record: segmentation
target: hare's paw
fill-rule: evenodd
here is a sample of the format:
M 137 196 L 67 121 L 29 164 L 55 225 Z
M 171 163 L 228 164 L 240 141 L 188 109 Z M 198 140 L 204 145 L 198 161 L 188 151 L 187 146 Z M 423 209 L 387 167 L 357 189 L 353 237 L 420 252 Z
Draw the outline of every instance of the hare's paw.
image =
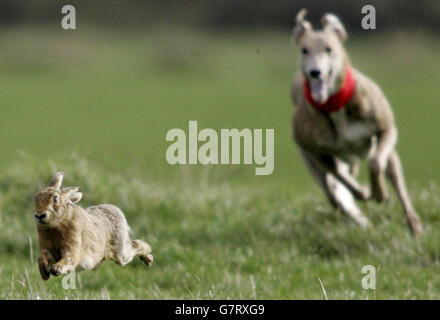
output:
M 141 255 L 140 258 L 147 266 L 151 266 L 153 263 L 153 261 L 154 259 L 152 254 L 144 254 L 146 255 Z
M 55 264 L 50 267 L 50 273 L 55 276 L 58 276 L 62 274 L 62 266 L 59 265 L 59 264 Z
M 68 264 L 65 265 L 63 264 L 58 263 L 51 266 L 50 273 L 55 276 L 57 276 L 67 274 L 74 270 L 75 269 L 72 265 Z
M 50 276 L 50 268 L 46 265 L 40 264 L 39 267 L 40 274 L 43 280 L 48 280 Z

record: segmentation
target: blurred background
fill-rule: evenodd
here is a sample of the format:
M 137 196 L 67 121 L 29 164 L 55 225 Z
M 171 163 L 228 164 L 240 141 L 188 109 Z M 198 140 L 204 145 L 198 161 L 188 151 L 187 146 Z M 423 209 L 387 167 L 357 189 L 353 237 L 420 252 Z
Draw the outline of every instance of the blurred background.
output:
M 439 299 L 440 227 L 439 214 L 440 151 L 438 142 L 440 111 L 440 1 L 385 0 L 377 1 L 345 0 L 322 1 L 196 0 L 192 1 L 162 0 L 86 1 L 0 0 L 0 298 L 38 299 L 95 298 L 146 298 L 323 299 L 318 277 L 323 281 L 330 299 Z M 401 208 L 394 195 L 388 204 L 369 203 L 360 205 L 374 227 L 364 232 L 331 208 L 303 165 L 291 137 L 292 103 L 290 99 L 290 81 L 297 70 L 297 49 L 290 37 L 296 12 L 303 7 L 309 8 L 308 18 L 317 28 L 322 14 L 333 12 L 343 21 L 349 34 L 346 45 L 353 64 L 379 84 L 391 102 L 399 129 L 398 151 L 401 155 L 410 192 L 425 227 L 425 236 L 417 243 L 409 234 Z M 80 290 L 62 290 L 60 278 L 44 282 L 40 279 L 36 263 L 38 254 L 32 195 L 59 170 L 66 171 L 65 186 L 81 186 L 84 194 L 81 204 L 113 203 L 123 208 L 135 236 L 152 244 L 156 263 L 148 272 L 138 259 L 124 268 L 111 263 L 105 264 L 96 272 L 81 272 Z M 187 130 L 188 120 L 198 120 L 198 128 L 275 128 L 275 169 L 271 176 L 255 176 L 255 165 L 171 166 L 166 161 L 166 132 L 174 127 Z M 377 292 L 366 291 L 361 288 L 361 267 L 368 264 L 378 267 Z M 376 7 L 376 30 L 361 30 L 362 8 L 366 3 Z M 66 3 L 76 7 L 76 30 L 63 30 L 61 9 Z
M 176 175 L 183 167 L 167 165 L 165 133 L 175 127 L 187 129 L 188 120 L 198 120 L 200 128 L 275 128 L 276 154 L 274 175 L 270 177 L 255 177 L 251 166 L 219 166 L 210 172 L 219 179 L 247 181 L 293 181 L 311 182 L 300 161 L 290 138 L 290 120 L 293 109 L 289 94 L 290 81 L 297 68 L 296 49 L 290 37 L 295 15 L 301 7 L 309 8 L 308 18 L 318 27 L 321 15 L 332 11 L 341 18 L 350 36 L 347 46 L 355 66 L 378 82 L 389 98 L 395 110 L 401 137 L 399 146 L 410 182 L 440 177 L 440 171 L 435 168 L 440 159 L 435 140 L 439 110 L 438 86 L 440 75 L 439 45 L 440 3 L 436 1 L 286 1 L 140 1 L 75 1 L 68 2 L 76 7 L 77 30 L 62 30 L 60 25 L 62 1 L 0 1 L 0 80 L 3 106 L 0 111 L 0 133 L 3 137 L 1 154 L 2 164 L 14 161 L 20 151 L 45 158 L 73 148 L 117 170 L 122 163 L 160 177 Z M 377 30 L 361 29 L 361 7 L 366 4 L 374 4 L 377 15 Z M 201 167 L 192 168 L 193 174 L 200 173 Z
M 46 24 L 57 23 L 60 18 L 53 12 L 59 12 L 61 7 L 66 4 L 74 4 L 80 14 L 79 18 L 82 23 L 87 22 L 107 27 L 112 27 L 128 29 L 135 27 L 144 28 L 159 24 L 178 24 L 187 25 L 212 31 L 235 28 L 240 29 L 266 28 L 288 30 L 292 27 L 293 17 L 301 8 L 306 7 L 310 10 L 309 14 L 311 18 L 318 19 L 323 12 L 333 11 L 344 18 L 344 23 L 351 32 L 357 32 L 362 31 L 360 24 L 361 12 L 360 8 L 367 4 L 374 5 L 377 11 L 378 26 L 381 31 L 398 30 L 413 28 L 424 28 L 436 31 L 440 25 L 439 17 L 440 11 L 440 5 L 437 1 L 423 0 L 419 1 L 403 0 L 370 1 L 358 0 L 335 0 L 331 1 L 309 0 L 282 0 L 276 1 L 252 0 L 195 0 L 184 2 L 176 0 L 161 1 L 157 0 L 142 1 L 136 0 L 128 0 L 123 2 L 115 0 L 100 0 L 96 1 L 78 0 L 68 2 L 55 0 L 50 2 L 42 0 L 16 1 L 10 1 L 1 1 L 0 8 L 1 21 L 3 25 L 26 23 Z

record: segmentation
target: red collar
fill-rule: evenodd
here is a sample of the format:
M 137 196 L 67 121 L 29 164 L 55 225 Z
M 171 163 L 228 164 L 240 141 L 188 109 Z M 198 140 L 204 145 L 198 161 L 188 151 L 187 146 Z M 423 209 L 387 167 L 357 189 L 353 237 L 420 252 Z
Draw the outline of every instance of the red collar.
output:
M 314 101 L 311 95 L 310 87 L 307 81 L 304 81 L 304 94 L 307 100 L 317 109 L 323 111 L 329 112 L 333 112 L 338 111 L 345 107 L 346 103 L 350 100 L 355 90 L 356 84 L 351 68 L 347 66 L 343 85 L 339 91 L 330 96 L 326 102 L 322 104 L 319 104 Z

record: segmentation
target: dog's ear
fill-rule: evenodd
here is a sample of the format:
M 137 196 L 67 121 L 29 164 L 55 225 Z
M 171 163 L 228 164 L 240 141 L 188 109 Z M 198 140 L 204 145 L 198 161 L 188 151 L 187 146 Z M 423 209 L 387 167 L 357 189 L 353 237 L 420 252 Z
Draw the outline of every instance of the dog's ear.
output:
M 303 9 L 299 11 L 296 17 L 295 22 L 295 26 L 293 29 L 293 37 L 296 43 L 298 43 L 300 39 L 304 34 L 310 30 L 312 30 L 312 26 L 311 25 L 308 21 L 304 20 L 305 14 L 306 16 L 307 11 L 304 7 Z
M 321 21 L 324 30 L 329 30 L 335 32 L 338 37 L 341 41 L 345 41 L 348 37 L 345 29 L 343 25 L 339 19 L 333 14 L 327 14 L 322 17 Z

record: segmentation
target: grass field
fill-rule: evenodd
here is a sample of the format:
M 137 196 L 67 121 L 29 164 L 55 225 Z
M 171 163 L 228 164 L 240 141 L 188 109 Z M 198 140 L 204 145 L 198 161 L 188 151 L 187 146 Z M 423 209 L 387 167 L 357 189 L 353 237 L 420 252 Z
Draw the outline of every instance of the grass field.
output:
M 113 33 L 84 28 L 75 32 L 51 32 L 46 29 L 17 28 L 0 32 L 0 83 L 3 106 L 0 110 L 1 157 L 0 172 L 0 299 L 105 299 L 222 298 L 277 299 L 322 299 L 321 280 L 330 299 L 440 299 L 440 224 L 438 121 L 440 114 L 438 88 L 440 81 L 440 45 L 428 36 L 394 34 L 348 40 L 353 64 L 379 82 L 393 105 L 400 132 L 398 149 L 402 157 L 410 190 L 425 227 L 425 235 L 416 244 L 407 230 L 401 209 L 394 196 L 387 205 L 361 204 L 374 227 L 364 232 L 340 213 L 334 213 L 308 175 L 290 138 L 291 103 L 289 96 L 290 79 L 296 68 L 295 50 L 287 33 L 269 32 L 253 34 L 203 34 L 188 30 L 150 30 L 146 33 L 125 31 Z M 152 244 L 156 262 L 149 270 L 137 259 L 125 268 L 108 261 L 96 271 L 81 272 L 76 290 L 63 290 L 60 278 L 44 282 L 40 279 L 36 262 L 38 255 L 36 230 L 33 220 L 33 193 L 48 182 L 56 170 L 66 171 L 65 185 L 80 186 L 84 190 L 83 206 L 110 201 L 123 209 L 136 237 Z M 222 128 L 275 128 L 275 170 L 271 176 L 254 176 L 254 166 L 170 166 L 165 159 L 167 131 L 173 127 L 187 130 L 188 120 L 198 120 L 199 127 Z M 377 271 L 376 291 L 362 290 L 363 265 L 374 265 Z

